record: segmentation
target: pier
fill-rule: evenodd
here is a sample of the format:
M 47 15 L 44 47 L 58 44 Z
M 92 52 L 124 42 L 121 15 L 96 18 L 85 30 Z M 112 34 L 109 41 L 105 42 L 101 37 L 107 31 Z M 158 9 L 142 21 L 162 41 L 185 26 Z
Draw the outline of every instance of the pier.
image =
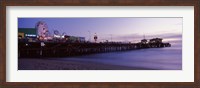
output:
M 38 57 L 62 57 L 77 56 L 90 54 L 101 53 L 125 51 L 132 50 L 145 49 L 152 48 L 156 48 L 171 47 L 171 44 L 168 43 L 156 42 L 154 40 L 150 40 L 149 44 L 144 41 L 145 42 L 135 43 L 117 43 L 113 42 L 107 43 L 86 43 L 88 42 L 82 43 L 76 43 L 58 42 L 37 42 L 19 42 L 18 45 L 18 57 L 22 58 L 25 57 L 33 58 Z
M 89 39 L 90 40 L 86 41 L 85 37 L 68 35 L 65 32 L 61 33 L 57 30 L 53 30 L 53 35 L 49 32 L 48 27 L 46 23 L 42 21 L 38 21 L 36 24 L 35 28 L 18 28 L 18 58 L 29 57 L 33 58 L 38 57 L 62 57 L 77 56 L 91 54 L 99 53 L 116 52 L 132 50 L 143 49 L 152 48 L 156 48 L 171 47 L 171 43 L 164 43 L 162 42 L 162 38 L 154 38 L 149 40 L 145 39 L 145 34 L 143 39 L 137 43 L 129 43 L 113 41 L 112 34 L 111 35 L 111 39 L 104 39 L 107 41 L 99 41 L 99 35 L 98 37 L 96 32 L 94 35 L 94 41 L 91 41 L 91 35 L 90 31 L 88 31 L 89 35 Z

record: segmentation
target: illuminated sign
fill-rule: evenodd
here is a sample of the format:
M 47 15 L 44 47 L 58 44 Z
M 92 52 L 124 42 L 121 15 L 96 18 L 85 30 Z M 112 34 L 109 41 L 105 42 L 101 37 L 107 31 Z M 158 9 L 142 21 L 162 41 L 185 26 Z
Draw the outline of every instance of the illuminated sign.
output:
M 36 37 L 36 35 L 34 34 L 25 34 L 26 37 Z

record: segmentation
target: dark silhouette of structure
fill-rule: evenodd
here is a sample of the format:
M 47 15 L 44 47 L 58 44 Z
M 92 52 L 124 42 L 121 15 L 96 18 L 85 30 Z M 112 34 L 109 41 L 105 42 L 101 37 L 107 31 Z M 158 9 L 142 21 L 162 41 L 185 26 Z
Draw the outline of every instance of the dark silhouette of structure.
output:
M 154 39 L 150 39 L 149 42 L 145 39 L 141 40 L 141 42 L 137 43 L 120 43 L 114 42 L 108 43 L 110 42 L 100 43 L 80 42 L 42 42 L 42 46 L 40 42 L 18 42 L 18 56 L 21 57 L 61 57 L 74 56 L 90 54 L 99 53 L 113 52 L 120 51 L 134 50 L 141 49 L 154 48 L 171 47 L 171 44 L 169 43 L 163 43 L 161 38 L 152 38 Z M 67 38 L 68 38 L 68 36 L 64 36 Z

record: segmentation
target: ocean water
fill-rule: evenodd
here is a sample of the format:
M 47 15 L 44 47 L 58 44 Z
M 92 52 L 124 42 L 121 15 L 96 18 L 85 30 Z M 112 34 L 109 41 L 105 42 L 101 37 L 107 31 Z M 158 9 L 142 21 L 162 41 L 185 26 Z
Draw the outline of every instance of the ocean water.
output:
M 182 68 L 182 51 L 181 47 L 167 47 L 163 48 L 155 48 L 143 49 L 127 51 L 117 52 L 103 53 L 87 55 L 83 56 L 71 57 L 61 58 L 61 60 L 78 61 L 94 62 L 107 64 L 114 65 L 126 66 L 133 67 L 139 67 L 152 69 L 165 70 L 181 70 Z

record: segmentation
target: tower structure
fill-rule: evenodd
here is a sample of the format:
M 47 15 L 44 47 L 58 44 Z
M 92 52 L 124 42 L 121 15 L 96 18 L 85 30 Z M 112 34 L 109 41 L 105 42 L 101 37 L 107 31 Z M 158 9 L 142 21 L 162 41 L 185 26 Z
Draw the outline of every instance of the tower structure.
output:
M 146 44 L 147 43 L 147 39 L 145 39 L 145 35 L 143 35 L 143 39 L 141 41 L 142 44 Z
M 95 43 L 96 43 L 98 38 L 96 32 L 94 36 Z

